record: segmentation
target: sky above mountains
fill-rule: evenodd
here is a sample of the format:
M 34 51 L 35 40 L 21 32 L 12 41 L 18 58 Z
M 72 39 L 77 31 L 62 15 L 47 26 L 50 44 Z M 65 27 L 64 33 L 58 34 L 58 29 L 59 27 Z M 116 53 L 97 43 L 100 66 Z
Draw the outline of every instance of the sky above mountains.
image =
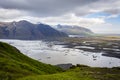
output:
M 86 27 L 97 33 L 113 33 L 120 34 L 120 0 L 0 0 L 0 20 L 1 22 L 6 21 L 13 21 L 26 20 L 30 21 L 34 23 L 40 22 L 45 23 L 52 25 L 62 24 L 67 25 L 77 25 L 81 26 Z

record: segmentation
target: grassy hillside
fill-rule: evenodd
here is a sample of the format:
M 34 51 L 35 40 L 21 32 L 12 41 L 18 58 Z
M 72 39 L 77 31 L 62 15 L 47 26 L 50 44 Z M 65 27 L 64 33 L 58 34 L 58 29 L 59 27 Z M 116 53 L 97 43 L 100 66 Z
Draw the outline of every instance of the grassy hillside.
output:
M 72 68 L 66 71 L 62 72 L 62 70 L 60 68 L 50 65 L 39 62 L 28 57 L 19 52 L 16 48 L 9 45 L 5 43 L 0 42 L 0 80 L 119 80 L 120 78 L 120 68 L 93 68 L 86 66 L 79 65 L 75 66 Z
M 119 80 L 120 78 L 120 68 L 110 68 L 112 69 L 106 68 L 93 68 L 84 66 L 80 66 L 78 67 L 73 68 L 75 69 L 71 69 L 65 72 L 61 73 L 54 74 L 48 75 L 44 75 L 30 76 L 24 78 L 18 79 L 21 80 Z
M 49 74 L 59 72 L 61 71 L 61 69 L 57 67 L 49 65 L 50 64 L 45 64 L 32 59 L 26 56 L 19 52 L 16 48 L 9 45 L 5 43 L 0 42 L 0 80 L 12 80 L 26 76 L 30 75 L 43 74 Z

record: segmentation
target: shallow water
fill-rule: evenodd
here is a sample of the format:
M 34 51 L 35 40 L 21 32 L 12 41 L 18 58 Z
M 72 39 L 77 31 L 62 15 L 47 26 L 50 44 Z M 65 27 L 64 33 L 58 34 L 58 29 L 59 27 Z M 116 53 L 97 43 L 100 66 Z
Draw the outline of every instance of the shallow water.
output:
M 21 40 L 15 40 L 5 39 L 1 39 L 0 41 L 8 43 L 11 45 L 15 46 L 17 48 L 23 53 L 28 56 L 32 58 L 40 61 L 46 63 L 55 65 L 58 64 L 64 64 L 68 63 L 77 64 L 82 64 L 95 67 L 116 67 L 120 66 L 120 59 L 116 58 L 103 56 L 101 54 L 103 53 L 96 53 L 84 51 L 78 49 L 72 48 L 64 48 L 65 45 L 55 45 L 54 42 L 49 42 L 37 41 Z

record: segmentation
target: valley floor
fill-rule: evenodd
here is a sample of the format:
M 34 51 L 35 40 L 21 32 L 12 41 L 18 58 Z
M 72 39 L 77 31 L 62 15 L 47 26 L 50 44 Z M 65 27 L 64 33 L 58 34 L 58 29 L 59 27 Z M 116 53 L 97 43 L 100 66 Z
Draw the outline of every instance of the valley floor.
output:
M 61 68 L 47 64 L 43 63 L 28 57 L 27 56 L 23 54 L 18 50 L 14 47 L 2 42 L 0 42 L 0 80 L 120 80 L 120 67 L 106 68 L 90 67 L 82 65 L 79 65 L 73 66 L 69 69 L 65 71 L 64 72 Z M 100 51 L 98 50 L 107 51 L 105 53 L 110 55 L 114 50 L 114 54 L 116 54 L 120 52 L 119 49 L 120 49 L 119 42 L 120 40 L 100 40 L 98 43 L 98 39 L 96 40 L 97 39 L 90 40 L 92 39 L 87 39 L 85 43 L 85 39 L 73 39 L 68 38 L 70 39 L 63 40 L 73 44 L 69 44 L 71 47 L 76 46 L 76 44 L 77 44 L 95 47 L 95 50 Z M 107 49 L 105 48 L 115 49 L 111 51 L 109 50 L 104 50 L 104 48 Z M 93 43 L 91 42 L 87 42 L 88 40 L 91 41 L 97 42 L 92 46 Z M 109 51 L 111 52 L 110 53 L 106 53 Z M 115 57 L 116 56 L 109 56 L 111 57 Z M 89 45 L 85 45 L 88 43 L 89 43 Z M 117 51 L 115 51 L 116 49 L 119 50 Z M 119 58 L 118 56 L 117 58 Z

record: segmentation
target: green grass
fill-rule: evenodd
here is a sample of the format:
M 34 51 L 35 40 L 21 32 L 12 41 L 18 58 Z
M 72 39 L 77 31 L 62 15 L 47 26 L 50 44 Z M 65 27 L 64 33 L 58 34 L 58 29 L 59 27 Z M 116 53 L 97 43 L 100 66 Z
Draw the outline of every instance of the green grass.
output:
M 42 63 L 32 59 L 26 56 L 19 52 L 16 48 L 9 45 L 5 43 L 0 42 L 0 80 L 119 80 L 120 78 L 120 68 L 94 68 L 82 65 L 78 65 L 68 70 L 63 72 L 63 70 L 57 67 L 47 64 Z
M 49 75 L 45 75 L 31 76 L 27 76 L 29 77 L 18 79 L 21 80 L 94 80 L 94 78 L 93 78 L 89 75 L 87 75 L 82 72 L 76 68 L 76 69 L 68 71 L 61 73 L 53 74 Z M 77 71 L 76 72 L 76 70 L 77 70 Z
M 85 67 L 79 66 L 81 67 L 77 67 L 73 69 L 71 69 L 65 72 L 61 73 L 54 74 L 48 75 L 44 75 L 30 76 L 23 78 L 17 80 L 119 80 L 120 78 L 120 68 L 97 68 Z
M 31 75 L 35 75 L 40 74 L 38 75 L 42 74 L 40 75 L 47 74 L 51 74 L 55 73 L 60 72 L 63 70 L 59 68 L 51 65 L 42 63 L 32 59 L 26 56 L 19 52 L 16 48 L 9 45 L 5 43 L 0 42 L 0 80 L 12 80 L 17 79 L 17 78 Z

